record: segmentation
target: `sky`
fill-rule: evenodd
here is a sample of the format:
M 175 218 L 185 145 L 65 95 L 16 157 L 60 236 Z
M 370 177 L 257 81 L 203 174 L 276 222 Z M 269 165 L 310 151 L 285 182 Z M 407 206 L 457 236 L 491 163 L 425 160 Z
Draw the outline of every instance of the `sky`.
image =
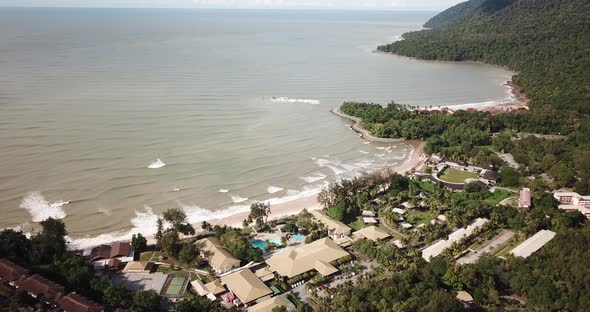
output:
M 292 9 L 365 9 L 390 10 L 443 10 L 453 5 L 466 0 L 0 0 L 0 6 L 45 6 L 88 7 L 153 7 L 176 8 L 239 8 Z

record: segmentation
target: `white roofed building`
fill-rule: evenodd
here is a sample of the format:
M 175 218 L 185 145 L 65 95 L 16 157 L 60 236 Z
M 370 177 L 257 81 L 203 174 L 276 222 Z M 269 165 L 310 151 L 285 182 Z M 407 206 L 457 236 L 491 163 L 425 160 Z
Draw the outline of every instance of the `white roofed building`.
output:
M 465 238 L 469 237 L 473 234 L 475 230 L 479 228 L 490 220 L 483 218 L 478 218 L 465 228 L 461 228 L 450 234 L 447 240 L 441 240 L 426 248 L 422 252 L 422 256 L 426 261 L 430 262 L 431 259 L 439 255 L 446 249 Z
M 541 248 L 551 240 L 552 240 L 557 233 L 547 230 L 541 230 L 535 234 L 512 250 L 510 253 L 516 256 L 526 258 Z

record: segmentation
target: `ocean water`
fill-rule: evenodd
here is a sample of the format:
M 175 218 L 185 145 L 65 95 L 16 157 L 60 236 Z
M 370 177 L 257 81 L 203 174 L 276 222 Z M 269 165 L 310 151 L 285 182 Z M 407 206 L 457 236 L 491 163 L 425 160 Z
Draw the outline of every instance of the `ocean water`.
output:
M 365 143 L 338 117 L 328 112 L 347 99 L 383 103 L 394 101 L 419 106 L 487 105 L 507 100 L 507 90 L 502 84 L 513 73 L 486 65 L 425 62 L 372 52 L 378 44 L 393 41 L 405 32 L 418 29 L 435 12 L 258 11 L 248 10 L 67 9 L 0 9 L 0 213 L 0 227 L 16 227 L 30 232 L 32 224 L 48 217 L 63 218 L 76 245 L 90 245 L 139 232 L 153 234 L 157 215 L 171 206 L 184 209 L 192 222 L 221 218 L 247 209 L 252 201 L 263 200 L 276 204 L 314 194 L 331 180 L 356 176 L 404 161 L 412 149 L 404 144 Z

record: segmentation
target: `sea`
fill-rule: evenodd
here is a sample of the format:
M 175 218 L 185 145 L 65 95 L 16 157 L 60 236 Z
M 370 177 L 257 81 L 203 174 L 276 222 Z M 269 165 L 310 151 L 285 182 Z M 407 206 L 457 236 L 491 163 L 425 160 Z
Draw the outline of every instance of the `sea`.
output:
M 513 73 L 500 68 L 474 63 L 427 62 L 375 52 L 377 45 L 399 40 L 404 32 L 415 31 L 436 12 L 271 10 L 30 8 L 0 8 L 0 220 L 0 228 L 15 228 L 31 233 L 36 223 L 50 217 L 64 219 L 74 247 L 85 247 L 129 237 L 134 233 L 154 234 L 157 216 L 170 207 L 183 209 L 192 223 L 222 218 L 247 210 L 253 201 L 266 201 L 274 205 L 316 194 L 331 181 L 358 176 L 403 162 L 413 150 L 404 142 L 390 144 L 366 142 L 350 129 L 348 122 L 328 112 L 345 101 L 362 101 L 386 104 L 391 101 L 417 106 L 475 107 L 510 102 L 511 92 L 503 84 Z

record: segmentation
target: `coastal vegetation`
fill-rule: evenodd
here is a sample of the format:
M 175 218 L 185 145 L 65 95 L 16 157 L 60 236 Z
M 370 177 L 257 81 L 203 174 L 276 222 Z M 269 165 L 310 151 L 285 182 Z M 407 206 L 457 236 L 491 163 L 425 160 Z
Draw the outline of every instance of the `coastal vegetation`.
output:
M 590 97 L 590 75 L 588 71 L 590 60 L 587 56 L 590 33 L 586 16 L 590 8 L 590 2 L 583 0 L 484 0 L 471 0 L 464 4 L 450 9 L 434 18 L 425 25 L 434 29 L 406 33 L 404 40 L 381 46 L 378 50 L 422 59 L 446 61 L 477 61 L 509 67 L 518 72 L 512 81 L 520 86 L 530 99 L 532 108 L 540 108 L 547 105 L 554 109 L 572 111 L 586 114 L 590 113 L 589 101 Z
M 590 153 L 590 120 L 587 116 L 571 119 L 574 115 L 563 113 L 551 116 L 543 109 L 534 109 L 528 112 L 496 114 L 476 111 L 470 112 L 460 110 L 452 114 L 424 114 L 410 107 L 392 102 L 385 107 L 377 104 L 346 102 L 340 107 L 342 112 L 362 119 L 361 125 L 376 136 L 390 138 L 419 139 L 426 140 L 425 153 L 430 154 L 435 153 L 452 160 L 467 160 L 475 164 L 489 164 L 498 166 L 503 163 L 497 152 L 513 153 L 516 161 L 524 165 L 518 173 L 523 176 L 538 175 L 545 172 L 552 179 L 556 186 L 575 187 L 579 193 L 590 193 L 590 162 L 587 157 Z M 556 134 L 556 136 L 547 136 L 525 135 L 529 133 Z M 523 181 L 518 184 L 528 184 L 533 182 Z

